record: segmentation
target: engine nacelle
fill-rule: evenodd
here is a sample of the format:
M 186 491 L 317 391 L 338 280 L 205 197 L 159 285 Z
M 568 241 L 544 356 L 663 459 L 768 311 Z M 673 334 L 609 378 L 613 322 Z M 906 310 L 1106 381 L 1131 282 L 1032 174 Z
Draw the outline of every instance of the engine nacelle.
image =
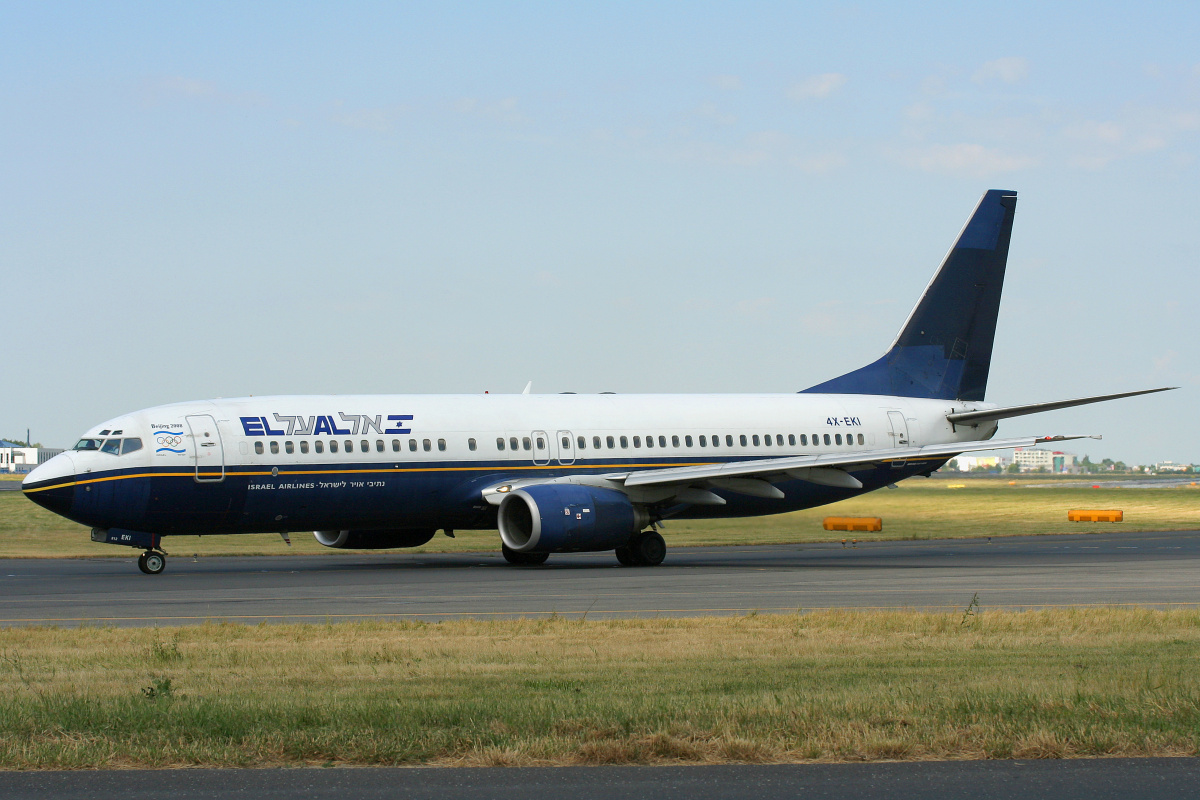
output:
M 370 550 L 421 546 L 431 540 L 436 533 L 436 529 L 396 529 L 394 530 L 334 530 L 314 531 L 314 536 L 319 543 L 327 547 L 341 549 L 366 549 Z
M 571 484 L 539 484 L 514 490 L 503 499 L 498 512 L 498 524 L 502 540 L 507 547 L 519 553 L 604 551 L 623 546 L 649 522 L 648 514 L 642 509 L 633 505 L 627 496 L 615 490 Z

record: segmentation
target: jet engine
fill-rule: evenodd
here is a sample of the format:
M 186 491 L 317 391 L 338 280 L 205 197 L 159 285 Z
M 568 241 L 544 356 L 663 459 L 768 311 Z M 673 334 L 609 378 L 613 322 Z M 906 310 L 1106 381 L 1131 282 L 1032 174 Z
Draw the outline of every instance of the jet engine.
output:
M 319 543 L 327 547 L 341 549 L 366 549 L 370 550 L 421 546 L 431 540 L 436 533 L 436 529 L 394 529 L 392 530 L 324 530 L 314 531 L 314 536 Z
M 633 504 L 625 494 L 614 490 L 571 484 L 538 484 L 517 489 L 506 495 L 499 508 L 498 525 L 503 542 L 510 550 L 520 553 L 576 552 L 612 550 L 626 545 L 650 520 L 645 510 Z

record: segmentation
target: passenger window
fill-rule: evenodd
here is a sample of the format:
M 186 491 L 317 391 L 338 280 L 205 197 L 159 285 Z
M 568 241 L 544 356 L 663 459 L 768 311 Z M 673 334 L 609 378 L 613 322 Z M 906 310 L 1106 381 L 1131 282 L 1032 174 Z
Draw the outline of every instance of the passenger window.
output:
M 641 447 L 641 436 L 633 436 L 633 445 L 636 449 Z
M 685 444 L 688 448 L 693 446 L 693 439 L 691 435 L 685 435 L 684 440 L 685 438 Z
M 828 446 L 829 445 L 831 444 L 831 439 L 830 435 L 826 433 L 823 437 L 824 441 L 824 444 Z
M 123 442 L 121 451 L 122 455 L 140 450 L 142 449 L 143 445 L 140 438 L 126 438 Z
M 308 454 L 309 450 L 309 444 L 305 439 L 299 443 L 299 447 L 301 454 Z
M 262 441 L 256 441 L 254 444 L 255 453 L 260 455 L 264 453 L 264 446 Z
M 345 452 L 350 453 L 354 451 L 354 448 L 352 440 L 345 440 Z
M 788 434 L 788 442 L 789 446 L 796 446 L 796 436 L 793 434 Z
M 290 454 L 294 454 L 294 443 L 288 440 L 285 444 L 285 452 L 290 455 Z
M 599 436 L 594 436 L 592 442 L 593 440 L 593 449 L 601 449 L 601 440 Z
M 520 450 L 519 449 L 518 439 L 515 437 L 510 437 L 509 440 L 510 449 L 514 451 Z
M 445 439 L 439 438 L 438 441 L 438 450 L 442 452 L 446 451 L 447 444 Z
M 770 434 L 764 435 L 764 443 L 767 447 L 772 445 L 772 438 Z
M 524 450 L 529 451 L 531 450 L 531 441 L 530 437 L 523 437 L 522 443 Z
M 537 437 L 536 442 L 538 450 L 544 450 L 546 447 L 545 440 L 541 437 Z
M 364 439 L 360 441 L 360 451 L 366 453 L 370 452 L 370 442 Z
M 323 445 L 322 441 L 318 439 L 314 443 L 314 449 L 317 454 L 323 453 Z
M 712 447 L 720 447 L 720 435 L 712 435 Z
M 678 448 L 680 445 L 680 440 L 678 435 L 673 435 L 671 438 L 672 447 Z
M 561 446 L 563 450 L 569 450 L 571 445 L 569 436 L 563 436 L 561 440 Z
M 608 449 L 613 449 L 615 446 L 615 441 L 614 437 L 610 435 L 606 437 L 606 442 Z
M 658 438 L 658 442 L 659 446 L 664 448 L 667 446 L 666 441 L 666 437 L 661 434 Z
M 707 439 L 705 435 L 699 435 L 699 444 L 702 448 L 707 446 Z
M 101 447 L 101 451 L 109 454 L 118 455 L 120 450 L 121 440 L 119 439 L 107 439 Z
M 505 450 L 505 441 L 503 437 L 498 437 L 496 441 L 498 451 L 502 451 Z
M 620 436 L 620 445 L 622 449 L 628 449 L 629 444 L 627 436 Z
M 732 447 L 734 442 L 732 435 L 726 435 L 725 442 L 727 447 Z
M 739 442 L 742 447 L 746 447 L 748 443 L 747 436 L 743 434 L 739 436 Z
M 381 453 L 385 451 L 385 446 L 383 440 L 377 440 L 376 445 L 376 451 Z
M 423 439 L 422 442 L 423 450 L 426 452 L 430 452 L 432 448 L 431 440 L 427 439 Z
M 270 441 L 269 446 L 270 446 L 270 450 L 272 454 L 279 454 L 279 445 L 278 441 Z
M 814 434 L 812 438 L 812 442 L 813 446 L 819 446 L 820 442 L 820 434 Z
M 336 440 L 330 440 L 329 445 L 329 453 L 338 453 L 338 444 Z
M 582 436 L 577 436 L 577 448 L 580 450 L 586 449 L 586 437 Z
M 417 439 L 409 439 L 409 448 L 410 452 L 416 452 L 418 448 Z
M 776 437 L 776 442 L 778 446 L 783 446 L 783 437 L 781 434 L 777 434 Z
M 393 452 L 400 452 L 401 448 L 400 440 L 396 439 L 392 439 L 392 448 Z
M 477 447 L 476 439 L 472 438 L 468 438 L 468 446 L 469 450 L 473 452 L 476 451 Z
M 807 437 L 805 434 L 801 434 L 799 438 L 801 446 L 808 446 L 808 441 Z
M 759 437 L 760 436 L 756 434 L 752 436 L 753 445 L 755 446 L 759 446 L 760 442 Z
M 864 435 L 862 433 L 858 433 L 860 434 L 857 434 L 857 443 L 860 445 L 864 445 L 865 443 Z
M 647 448 L 654 448 L 654 439 L 653 435 L 647 435 L 645 439 Z
M 834 435 L 835 443 L 835 444 L 840 445 L 842 444 L 842 434 L 838 433 Z

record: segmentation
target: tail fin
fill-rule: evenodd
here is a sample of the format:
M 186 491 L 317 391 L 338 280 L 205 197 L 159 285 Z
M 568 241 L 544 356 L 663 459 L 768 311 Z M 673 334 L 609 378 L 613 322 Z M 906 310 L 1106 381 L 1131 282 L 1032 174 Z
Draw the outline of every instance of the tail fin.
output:
M 803 391 L 814 393 L 867 394 L 980 401 L 984 399 L 1016 203 L 1016 191 L 990 190 L 984 194 L 974 212 L 908 318 L 889 351 L 876 362 Z

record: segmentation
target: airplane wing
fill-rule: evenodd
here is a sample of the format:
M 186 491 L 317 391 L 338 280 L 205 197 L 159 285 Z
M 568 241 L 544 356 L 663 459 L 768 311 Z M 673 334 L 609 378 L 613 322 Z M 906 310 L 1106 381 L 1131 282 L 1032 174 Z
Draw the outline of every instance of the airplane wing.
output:
M 673 498 L 677 502 L 716 505 L 725 504 L 725 500 L 709 490 L 715 488 L 748 495 L 779 499 L 786 495 L 772 483 L 797 479 L 821 485 L 853 489 L 861 488 L 863 483 L 851 473 L 885 464 L 915 460 L 938 460 L 969 452 L 1034 446 L 1038 444 L 1101 436 L 1063 436 L 1059 435 L 957 442 L 944 444 L 813 455 L 756 459 L 733 462 L 721 462 L 680 467 L 595 474 L 570 475 L 553 478 L 509 478 L 482 489 L 482 498 L 492 505 L 499 505 L 506 493 L 524 486 L 547 483 L 569 483 L 594 485 L 623 491 L 640 502 L 659 502 Z
M 847 453 L 794 456 L 606 474 L 601 477 L 628 488 L 688 484 L 702 481 L 716 487 L 738 492 L 740 487 L 751 490 L 745 493 L 766 496 L 784 496 L 777 490 L 763 494 L 765 487 L 752 485 L 793 478 L 819 484 L 849 488 L 861 488 L 862 484 L 850 472 L 893 462 L 945 458 L 968 452 L 1033 446 L 1041 443 L 1100 437 L 1070 436 L 1044 436 L 1001 439 L 862 451 Z

